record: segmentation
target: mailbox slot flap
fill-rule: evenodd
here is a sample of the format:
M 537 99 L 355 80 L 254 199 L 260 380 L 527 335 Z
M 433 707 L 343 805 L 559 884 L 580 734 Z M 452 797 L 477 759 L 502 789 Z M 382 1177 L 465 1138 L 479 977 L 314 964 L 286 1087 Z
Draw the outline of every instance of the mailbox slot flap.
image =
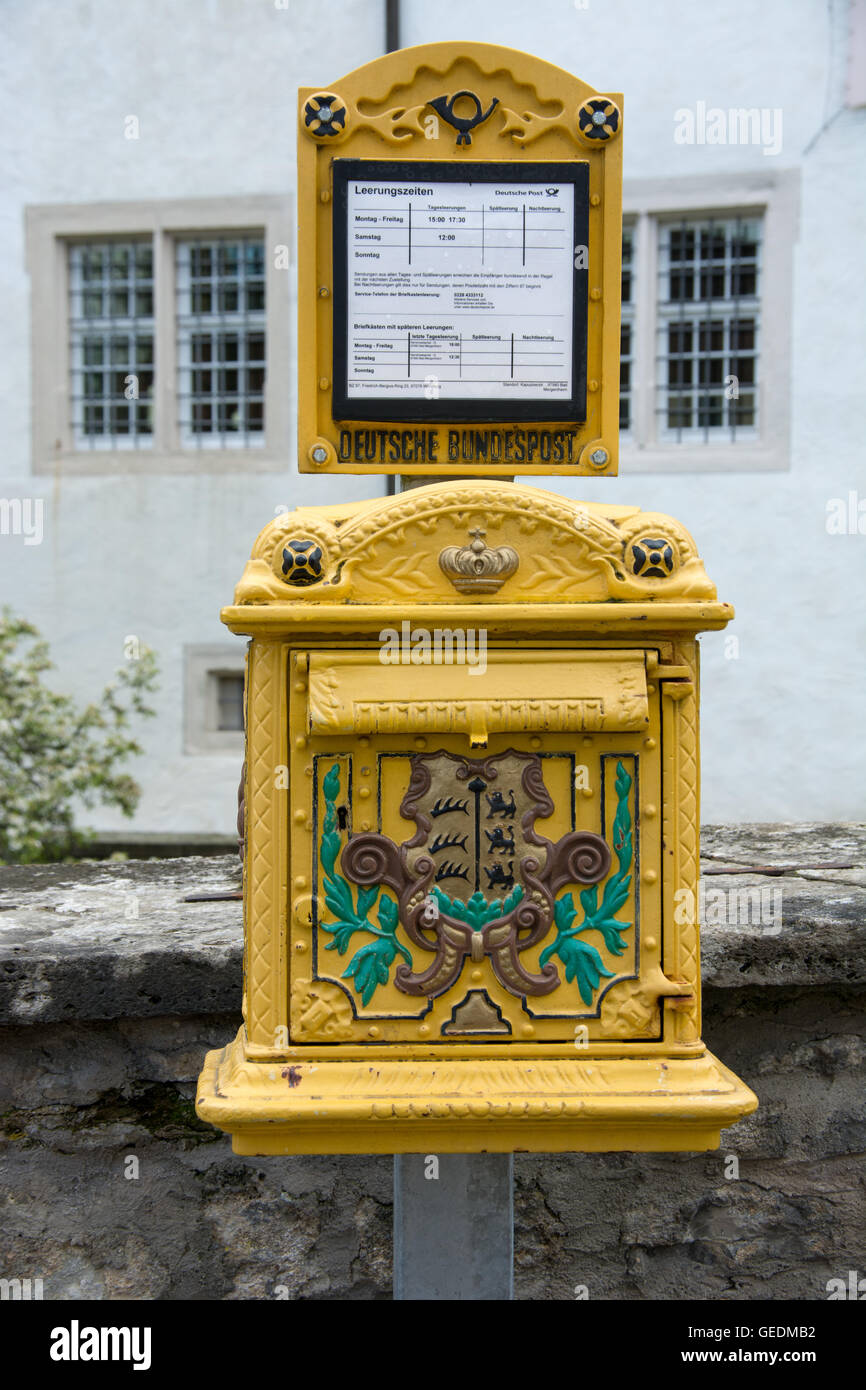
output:
M 414 651 L 405 644 L 397 655 L 399 664 L 383 661 L 377 652 L 314 652 L 309 657 L 309 731 L 316 735 L 425 733 L 466 734 L 473 745 L 484 745 L 489 734 L 518 732 L 640 731 L 649 725 L 644 650 L 501 650 L 482 652 L 477 646 L 460 661 L 440 643 L 440 662 L 431 635 L 429 654 L 420 641 Z

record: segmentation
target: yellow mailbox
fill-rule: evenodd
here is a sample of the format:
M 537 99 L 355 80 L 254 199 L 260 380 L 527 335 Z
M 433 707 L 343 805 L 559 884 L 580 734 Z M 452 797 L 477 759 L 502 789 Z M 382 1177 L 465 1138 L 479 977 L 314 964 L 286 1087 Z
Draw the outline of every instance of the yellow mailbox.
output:
M 577 503 L 525 485 L 471 480 L 439 483 L 371 502 L 299 509 L 272 521 L 258 538 L 224 623 L 250 638 L 247 689 L 244 1024 L 232 1045 L 207 1057 L 198 1092 L 199 1115 L 230 1132 L 241 1154 L 706 1149 L 718 1145 L 719 1131 L 756 1107 L 756 1098 L 701 1043 L 698 925 L 686 905 L 698 897 L 698 631 L 724 628 L 733 611 L 718 601 L 689 533 L 672 518 L 627 507 Z
M 528 55 L 481 44 L 441 43 L 391 54 L 299 99 L 299 466 L 303 470 L 441 475 L 447 480 L 376 501 L 295 510 L 262 531 L 224 622 L 251 638 L 247 682 L 244 1025 L 231 1046 L 208 1055 L 198 1091 L 199 1114 L 230 1132 L 240 1153 L 706 1149 L 757 1101 L 700 1041 L 698 934 L 698 631 L 725 627 L 732 610 L 718 601 L 689 534 L 673 518 L 622 506 L 585 505 L 489 475 L 611 473 L 617 471 L 622 99 Z

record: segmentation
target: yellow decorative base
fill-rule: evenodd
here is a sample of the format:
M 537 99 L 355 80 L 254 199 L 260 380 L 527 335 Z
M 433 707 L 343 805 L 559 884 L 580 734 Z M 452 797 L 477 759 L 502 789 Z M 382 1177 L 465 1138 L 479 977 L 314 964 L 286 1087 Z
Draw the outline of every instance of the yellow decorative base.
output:
M 509 1056 L 430 1060 L 314 1060 L 286 1063 L 248 1061 L 243 1028 L 226 1049 L 208 1052 L 198 1086 L 197 1111 L 202 1119 L 232 1134 L 234 1152 L 248 1155 L 437 1152 L 700 1151 L 718 1148 L 721 1131 L 755 1109 L 758 1103 L 752 1091 L 706 1050 L 694 1057 L 621 1056 L 610 1058 L 536 1060 Z

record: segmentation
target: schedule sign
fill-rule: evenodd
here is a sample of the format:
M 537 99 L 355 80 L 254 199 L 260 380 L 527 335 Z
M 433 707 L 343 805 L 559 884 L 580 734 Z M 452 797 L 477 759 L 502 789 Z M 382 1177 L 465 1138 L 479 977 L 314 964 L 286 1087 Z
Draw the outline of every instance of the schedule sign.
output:
M 543 163 L 334 160 L 334 415 L 343 420 L 534 421 L 582 422 L 586 417 L 588 166 L 585 162 Z

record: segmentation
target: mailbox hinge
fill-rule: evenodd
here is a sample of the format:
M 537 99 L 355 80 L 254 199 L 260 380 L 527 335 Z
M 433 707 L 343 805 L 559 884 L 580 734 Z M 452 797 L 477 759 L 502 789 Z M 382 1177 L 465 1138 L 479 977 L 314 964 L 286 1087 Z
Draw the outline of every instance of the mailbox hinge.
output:
M 662 693 L 676 700 L 681 700 L 695 691 L 691 672 L 687 666 L 662 663 L 656 651 L 648 651 L 646 655 L 646 666 L 647 678 L 663 683 Z

